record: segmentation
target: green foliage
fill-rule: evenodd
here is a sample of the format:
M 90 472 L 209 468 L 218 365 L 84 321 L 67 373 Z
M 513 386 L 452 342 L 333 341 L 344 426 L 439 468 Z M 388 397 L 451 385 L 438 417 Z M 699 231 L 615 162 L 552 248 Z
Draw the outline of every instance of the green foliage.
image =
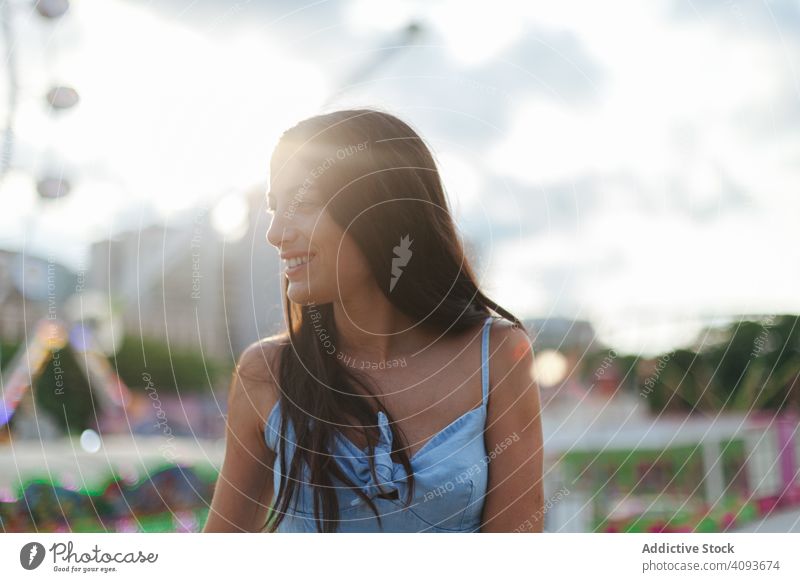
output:
M 71 434 L 79 434 L 88 427 L 96 425 L 95 415 L 100 413 L 100 403 L 92 396 L 89 384 L 76 360 L 76 355 L 69 345 L 55 354 L 47 364 L 35 383 L 35 391 L 36 405 L 47 411 L 64 431 Z
M 641 381 L 653 385 L 647 396 L 651 410 L 655 413 L 666 411 L 700 411 L 715 413 L 722 411 L 781 410 L 788 407 L 800 408 L 800 317 L 792 315 L 771 316 L 763 322 L 740 321 L 721 328 L 709 329 L 702 335 L 705 341 L 694 350 L 682 349 L 654 358 L 662 364 L 659 370 L 647 374 Z
M 58 356 L 50 360 L 35 381 L 34 390 L 37 408 L 47 414 L 66 432 L 77 434 L 94 423 L 93 405 L 88 382 L 75 360 L 75 355 L 69 345 L 58 352 Z M 5 373 L 18 350 L 25 348 L 21 343 L 0 343 L 0 369 Z
M 119 352 L 110 358 L 111 365 L 120 377 L 132 390 L 143 389 L 147 384 L 146 377 L 163 393 L 197 393 L 215 388 L 218 381 L 229 376 L 233 365 L 202 357 L 199 352 L 183 349 L 171 349 L 162 341 L 132 337 L 126 337 Z M 77 434 L 86 428 L 95 424 L 95 413 L 99 416 L 101 404 L 93 395 L 88 382 L 76 359 L 77 355 L 68 344 L 48 362 L 36 381 L 34 388 L 37 406 L 49 413 L 65 432 Z M 0 343 L 0 368 L 4 373 L 22 344 Z
M 123 381 L 132 388 L 146 385 L 145 374 L 160 391 L 179 393 L 197 393 L 213 389 L 221 378 L 226 378 L 232 370 L 232 365 L 207 357 L 203 357 L 199 351 L 176 348 L 158 340 L 128 336 L 124 341 L 118 353 L 112 358 L 112 362 Z

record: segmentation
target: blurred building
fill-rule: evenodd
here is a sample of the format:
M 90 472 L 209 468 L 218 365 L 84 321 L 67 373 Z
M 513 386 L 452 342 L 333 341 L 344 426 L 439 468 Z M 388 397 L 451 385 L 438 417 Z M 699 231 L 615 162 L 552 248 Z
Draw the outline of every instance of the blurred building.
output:
M 538 351 L 548 349 L 557 350 L 565 354 L 599 348 L 595 345 L 597 341 L 593 326 L 589 321 L 572 319 L 561 317 L 527 319 L 523 322 L 532 335 L 534 349 Z
M 71 270 L 50 258 L 35 256 L 29 253 L 0 249 L 0 342 L 13 343 L 24 342 L 27 335 L 41 318 L 62 318 L 60 306 L 67 297 L 74 292 L 77 276 Z
M 126 333 L 165 340 L 171 345 L 202 350 L 204 354 L 234 359 L 249 343 L 279 330 L 283 324 L 280 300 L 278 255 L 265 241 L 266 224 L 261 192 L 254 192 L 245 199 L 248 207 L 246 229 L 233 240 L 212 226 L 212 208 L 197 208 L 168 225 L 152 225 L 142 229 L 124 232 L 110 239 L 93 243 L 91 250 L 91 265 L 87 278 L 87 287 L 107 295 L 119 304 Z

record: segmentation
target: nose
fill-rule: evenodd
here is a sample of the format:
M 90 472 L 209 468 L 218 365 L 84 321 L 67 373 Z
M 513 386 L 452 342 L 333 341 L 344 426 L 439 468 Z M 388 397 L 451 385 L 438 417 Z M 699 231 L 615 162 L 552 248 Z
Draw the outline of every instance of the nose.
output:
M 266 234 L 266 239 L 268 243 L 280 250 L 286 243 L 291 243 L 297 236 L 297 229 L 293 222 L 292 217 L 285 217 L 282 212 L 278 213 L 276 212 L 273 216 L 269 227 Z

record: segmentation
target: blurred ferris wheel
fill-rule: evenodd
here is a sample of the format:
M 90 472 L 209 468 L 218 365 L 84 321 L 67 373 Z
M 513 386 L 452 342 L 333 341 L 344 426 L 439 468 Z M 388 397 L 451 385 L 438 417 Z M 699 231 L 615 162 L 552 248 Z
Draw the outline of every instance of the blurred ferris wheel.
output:
M 23 252 L 0 266 L 0 297 L 13 286 L 27 299 L 34 302 L 48 302 L 55 312 L 36 322 L 25 343 L 5 369 L 0 381 L 0 429 L 7 424 L 53 354 L 69 344 L 77 356 L 76 361 L 102 403 L 113 409 L 125 409 L 130 401 L 130 392 L 111 366 L 107 358 L 118 350 L 123 331 L 117 322 L 115 327 L 112 305 L 101 293 L 63 293 L 64 289 L 74 288 L 64 268 L 50 260 L 46 261 Z M 24 12 L 26 16 L 35 10 L 45 26 L 51 26 L 66 14 L 69 8 L 69 0 L 21 0 L 0 3 L 0 31 L 4 60 L 5 94 L 1 98 L 5 103 L 4 127 L 0 127 L 0 186 L 13 165 L 15 149 L 15 120 L 20 94 L 19 72 L 17 58 L 20 46 L 14 27 L 16 11 Z M 70 189 L 70 182 L 65 176 L 56 148 L 42 135 L 44 148 L 37 168 L 26 168 L 36 174 L 36 190 L 39 205 L 66 196 Z M 74 108 L 80 100 L 76 89 L 59 83 L 51 83 L 48 89 L 36 92 L 52 121 L 64 111 Z M 28 218 L 28 237 L 35 227 L 40 208 L 35 208 Z M 49 41 L 46 52 L 55 50 Z M 45 64 L 54 60 L 47 55 Z M 50 293 L 51 287 L 59 293 Z
M 69 8 L 69 0 L 25 0 L 7 1 L 0 3 L 0 32 L 2 36 L 3 70 L 0 75 L 4 82 L 2 101 L 5 110 L 2 116 L 3 124 L 0 128 L 0 185 L 13 166 L 16 144 L 15 123 L 20 97 L 20 87 L 27 85 L 20 82 L 20 71 L 18 58 L 22 45 L 16 33 L 15 19 L 19 15 L 27 16 L 35 11 L 44 28 L 51 27 L 66 14 Z M 69 182 L 63 177 L 63 171 L 57 171 L 60 165 L 52 145 L 47 142 L 47 136 L 41 136 L 45 149 L 41 156 L 41 166 L 36 169 L 36 190 L 41 199 L 59 198 L 69 193 Z M 60 84 L 52 84 L 48 89 L 40 91 L 37 97 L 42 100 L 48 114 L 53 118 L 79 104 L 79 94 L 74 88 Z M 43 48 L 45 52 L 44 63 L 47 68 L 54 60 L 54 51 L 59 50 L 48 40 Z
M 6 104 L 5 124 L 0 145 L 0 184 L 4 178 L 10 166 L 11 158 L 13 154 L 14 130 L 14 118 L 16 111 L 18 86 L 12 22 L 12 8 L 8 2 L 3 2 L 0 8 L 0 27 L 3 39 L 3 50 L 5 69 L 4 74 L 6 78 L 5 100 Z
M 129 390 L 114 372 L 107 359 L 117 351 L 123 332 L 115 303 L 108 297 L 83 291 L 58 298 L 55 302 L 59 319 L 43 319 L 32 326 L 28 340 L 0 378 L 4 390 L 0 402 L 0 430 L 9 420 L 52 354 L 69 345 L 79 356 L 79 363 L 92 388 L 113 409 L 125 409 L 130 399 Z M 57 23 L 69 12 L 70 0 L 0 0 L 0 32 L 4 62 L 0 77 L 5 80 L 0 89 L 0 101 L 6 108 L 0 115 L 4 123 L 0 128 L 0 187 L 10 170 L 15 170 L 15 149 L 22 149 L 15 136 L 15 118 L 20 100 L 32 97 L 44 106 L 53 127 L 60 116 L 78 105 L 80 98 L 77 89 L 56 81 L 30 92 L 30 84 L 20 81 L 26 70 L 18 63 L 21 46 L 14 24 L 17 16 L 38 18 L 42 28 L 49 37 L 43 39 L 45 75 L 56 72 L 49 67 L 57 60 L 58 43 L 54 41 Z M 33 167 L 23 169 L 34 176 L 36 187 L 36 206 L 27 218 L 26 239 L 32 239 L 40 216 L 54 201 L 69 196 L 73 178 L 67 171 L 49 131 L 37 136 L 36 147 L 43 149 Z M 421 22 L 412 21 L 381 43 L 366 60 L 356 63 L 337 82 L 339 89 L 326 97 L 321 105 L 328 106 L 352 88 L 373 76 L 415 42 L 425 30 Z M 24 253 L 7 261 L 7 265 L 0 264 L 0 297 L 13 286 L 28 300 L 41 303 L 49 300 L 46 291 L 49 277 L 53 277 L 53 260 L 46 261 Z M 228 196 L 214 200 L 215 229 L 224 230 L 225 223 L 246 223 L 246 217 L 231 203 L 239 196 Z M 168 264 L 186 248 L 181 239 L 177 241 L 165 250 L 164 264 Z M 141 275 L 142 287 L 160 275 L 162 267 Z M 122 286 L 132 290 L 119 299 L 124 305 L 137 288 L 132 284 Z M 57 287 L 67 289 L 75 285 L 65 284 Z M 85 177 L 83 170 L 78 177 Z

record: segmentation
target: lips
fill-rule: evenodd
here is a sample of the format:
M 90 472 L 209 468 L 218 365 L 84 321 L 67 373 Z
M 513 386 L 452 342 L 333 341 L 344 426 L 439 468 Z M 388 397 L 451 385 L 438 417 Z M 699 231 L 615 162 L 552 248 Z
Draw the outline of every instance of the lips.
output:
M 288 278 L 303 271 L 309 263 L 313 261 L 316 255 L 314 254 L 286 254 L 289 255 L 284 257 L 285 272 Z
M 303 256 L 297 256 L 290 258 L 286 259 L 286 263 L 287 267 L 295 267 L 306 263 L 310 261 L 313 257 L 313 255 L 305 255 Z

